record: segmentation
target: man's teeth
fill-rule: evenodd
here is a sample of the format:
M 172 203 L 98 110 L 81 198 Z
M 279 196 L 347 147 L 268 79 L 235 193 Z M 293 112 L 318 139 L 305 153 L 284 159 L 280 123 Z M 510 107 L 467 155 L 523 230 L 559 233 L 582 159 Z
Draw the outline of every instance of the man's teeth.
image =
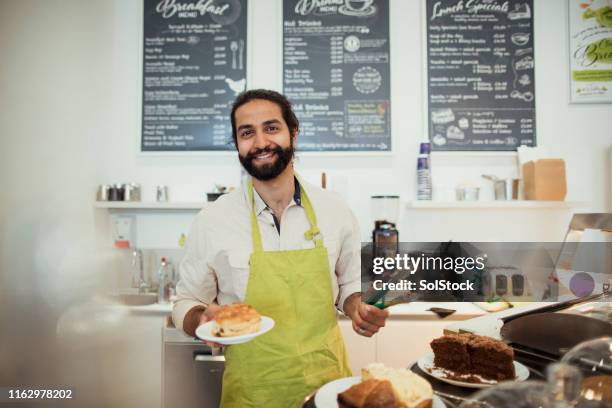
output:
M 269 152 L 264 154 L 258 155 L 255 157 L 258 159 L 266 159 L 273 155 L 271 154 L 273 153 Z

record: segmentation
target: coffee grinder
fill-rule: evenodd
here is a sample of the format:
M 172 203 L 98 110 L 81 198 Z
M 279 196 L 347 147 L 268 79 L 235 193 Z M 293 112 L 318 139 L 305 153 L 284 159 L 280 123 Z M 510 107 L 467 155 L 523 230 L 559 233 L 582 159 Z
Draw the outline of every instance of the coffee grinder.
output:
M 371 196 L 372 214 L 375 221 L 375 227 L 372 234 L 373 252 L 373 257 L 387 257 L 394 258 L 398 252 L 399 238 L 399 233 L 396 227 L 397 221 L 399 217 L 399 196 L 387 195 L 380 195 L 376 196 Z

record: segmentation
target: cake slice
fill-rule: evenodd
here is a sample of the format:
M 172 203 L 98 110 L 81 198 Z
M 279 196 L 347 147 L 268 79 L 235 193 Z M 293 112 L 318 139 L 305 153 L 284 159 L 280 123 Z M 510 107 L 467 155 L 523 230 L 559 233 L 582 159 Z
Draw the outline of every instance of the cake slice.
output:
M 478 374 L 485 378 L 500 381 L 513 380 L 516 376 L 514 365 L 514 353 L 512 348 L 506 344 L 502 342 L 489 337 L 473 335 L 468 345 L 470 356 L 470 360 L 474 374 Z
M 478 375 L 486 379 L 498 381 L 512 380 L 516 377 L 514 365 L 514 353 L 512 348 L 501 341 L 485 336 L 463 333 L 465 334 L 449 334 L 433 340 L 430 345 L 434 353 L 434 365 L 439 368 L 447 369 L 455 374 Z
M 437 367 L 448 369 L 458 374 L 469 373 L 471 368 L 470 357 L 468 349 L 468 344 L 469 340 L 468 336 L 462 335 L 457 335 L 449 334 L 433 340 L 430 345 L 434 353 L 434 365 Z
M 407 408 L 427 408 L 431 407 L 433 395 L 433 391 L 431 385 L 425 379 L 405 368 L 399 369 L 388 367 L 381 363 L 373 363 L 362 369 L 362 378 L 365 380 L 369 379 L 388 380 L 391 384 L 394 394 L 398 401 L 398 407 Z

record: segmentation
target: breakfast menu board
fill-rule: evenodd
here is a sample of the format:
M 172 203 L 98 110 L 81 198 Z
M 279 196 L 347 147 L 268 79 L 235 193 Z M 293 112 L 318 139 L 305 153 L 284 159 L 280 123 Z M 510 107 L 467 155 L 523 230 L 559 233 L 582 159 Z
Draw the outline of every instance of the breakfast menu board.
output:
M 283 92 L 289 98 L 300 121 L 300 133 L 297 140 L 298 151 L 391 151 L 390 118 L 389 10 L 388 0 L 340 0 L 326 1 L 304 0 L 283 0 Z
M 230 119 L 231 104 L 236 96 L 246 88 L 246 44 L 247 0 L 144 0 L 143 71 L 141 151 L 146 152 L 177 151 L 214 151 L 233 150 Z
M 569 10 L 569 20 L 571 83 L 571 101 L 575 103 L 612 103 L 612 0 L 569 0 L 568 4 Z
M 433 150 L 460 151 L 514 151 L 521 145 L 532 146 L 536 144 L 534 52 L 533 25 L 533 0 L 427 0 L 428 121 L 429 135 Z

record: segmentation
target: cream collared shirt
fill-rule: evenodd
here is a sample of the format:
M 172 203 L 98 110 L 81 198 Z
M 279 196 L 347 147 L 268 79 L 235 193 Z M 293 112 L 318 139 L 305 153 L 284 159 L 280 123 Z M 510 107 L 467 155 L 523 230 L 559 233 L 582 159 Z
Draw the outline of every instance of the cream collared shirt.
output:
M 228 304 L 236 302 L 244 302 L 249 275 L 249 258 L 252 252 L 252 242 L 249 199 L 247 190 L 245 186 L 222 196 L 199 212 L 192 224 L 186 246 L 186 253 L 179 265 L 180 279 L 177 285 L 177 298 L 173 307 L 173 319 L 176 326 L 182 329 L 185 315 L 195 306 L 205 306 L 211 303 Z M 349 207 L 340 196 L 335 193 L 322 190 L 305 182 L 298 175 L 298 180 L 311 201 L 328 255 L 334 302 L 337 308 L 341 309 L 347 297 L 361 290 L 360 277 L 361 272 L 360 237 L 358 222 Z M 313 248 L 314 242 L 305 238 L 304 234 L 310 227 L 305 210 L 293 200 L 282 214 L 280 234 L 277 229 L 271 212 L 258 194 L 254 190 L 254 205 L 265 251 L 274 251 Z

